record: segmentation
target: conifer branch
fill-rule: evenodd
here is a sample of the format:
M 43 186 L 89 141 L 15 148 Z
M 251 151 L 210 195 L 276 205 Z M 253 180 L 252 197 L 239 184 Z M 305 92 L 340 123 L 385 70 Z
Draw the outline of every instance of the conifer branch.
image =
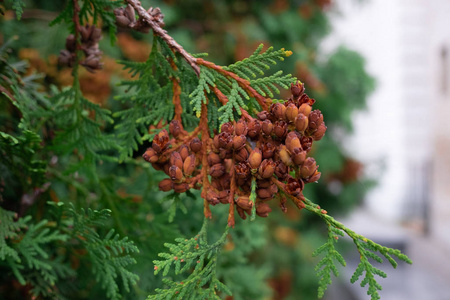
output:
M 11 8 L 15 11 L 17 16 L 17 20 L 19 20 L 21 19 L 24 12 L 23 10 L 26 6 L 25 2 L 22 0 L 10 0 L 7 2 L 12 2 L 12 6 Z
M 155 275 L 162 272 L 164 277 L 163 281 L 168 287 L 164 289 L 156 289 L 156 294 L 148 296 L 147 300 L 172 299 L 221 299 L 217 293 L 222 292 L 231 296 L 231 291 L 223 283 L 218 280 L 216 272 L 218 257 L 227 239 L 229 227 L 227 226 L 221 238 L 214 243 L 209 244 L 207 240 L 207 230 L 208 218 L 205 218 L 201 229 L 197 235 L 190 239 L 179 238 L 175 240 L 177 244 L 166 243 L 165 247 L 169 249 L 169 253 L 160 253 L 159 256 L 165 260 L 155 260 L 154 265 Z M 193 270 L 182 282 L 175 282 L 166 277 L 173 267 L 176 275 Z
M 222 105 L 225 106 L 228 102 L 229 101 L 227 97 L 215 86 L 210 86 L 211 89 L 216 96 L 219 100 Z M 252 120 L 254 118 L 252 117 L 251 117 L 247 111 L 247 110 L 242 107 L 239 107 L 239 111 L 242 116 L 248 120 Z
M 82 208 L 81 213 L 74 210 L 73 207 L 67 210 L 68 215 L 73 219 L 73 229 L 71 232 L 72 237 L 77 239 L 87 250 L 92 266 L 95 277 L 105 291 L 108 298 L 113 299 L 120 299 L 119 287 L 117 280 L 121 278 L 123 286 L 127 291 L 139 280 L 139 276 L 126 269 L 130 266 L 137 263 L 132 256 L 133 253 L 139 253 L 139 249 L 135 246 L 134 242 L 128 240 L 128 237 L 120 238 L 119 234 L 116 234 L 113 228 L 102 239 L 93 226 L 103 226 L 105 221 L 109 218 L 111 211 L 106 209 L 99 211 L 88 209 L 86 213 Z
M 391 255 L 411 265 L 412 261 L 404 254 L 400 252 L 400 250 L 385 247 L 374 242 L 348 228 L 344 225 L 328 215 L 326 211 L 322 209 L 317 205 L 311 202 L 309 199 L 305 198 L 305 208 L 309 211 L 314 213 L 323 219 L 330 226 L 334 229 L 343 231 L 353 240 L 360 255 L 360 262 L 350 282 L 354 283 L 361 276 L 363 272 L 367 272 L 361 284 L 363 288 L 367 283 L 369 286 L 367 294 L 371 295 L 371 299 L 374 300 L 381 299 L 377 291 L 381 289 L 381 285 L 378 284 L 373 275 L 377 275 L 385 278 L 386 274 L 372 265 L 368 259 L 369 257 L 380 263 L 382 262 L 382 259 L 375 254 L 369 251 L 370 250 L 381 253 L 382 255 L 386 257 L 393 267 L 396 268 L 397 266 L 396 262 L 392 259 Z M 341 260 L 339 259 L 335 254 L 336 259 Z
M 57 272 L 63 269 L 68 270 L 61 262 L 56 262 L 48 253 L 48 247 L 57 245 L 58 243 L 67 241 L 70 236 L 55 229 L 51 229 L 47 220 L 43 220 L 35 224 L 31 223 L 31 216 L 17 219 L 17 214 L 0 208 L 0 262 L 5 261 L 21 285 L 25 285 L 30 282 L 31 274 L 35 274 L 41 278 L 41 281 L 51 289 L 55 287 L 56 282 L 61 278 L 68 274 L 74 275 L 72 271 L 62 272 Z M 33 292 L 36 296 L 41 294 L 48 295 L 50 291 L 43 291 L 36 288 Z
M 267 110 L 270 103 L 270 99 L 266 99 L 251 86 L 249 81 L 240 77 L 236 74 L 232 72 L 228 71 L 221 67 L 211 62 L 205 60 L 201 58 L 197 58 L 197 63 L 208 68 L 212 69 L 225 76 L 233 79 L 247 92 L 250 97 L 254 97 L 263 110 Z
M 174 51 L 180 54 L 192 68 L 199 77 L 200 74 L 200 69 L 196 62 L 196 59 L 191 55 L 169 35 L 166 30 L 162 29 L 158 23 L 154 21 L 153 17 L 142 7 L 140 1 L 136 0 L 126 0 L 126 2 L 132 6 L 136 10 L 138 15 L 150 26 L 154 33 L 154 34 L 158 36 L 165 41 L 168 46 Z
M 345 266 L 345 262 L 340 254 L 334 248 L 334 243 L 338 237 L 336 234 L 341 235 L 343 231 L 352 239 L 360 255 L 360 262 L 351 279 L 352 283 L 356 282 L 363 272 L 365 272 L 365 276 L 361 283 L 361 286 L 369 285 L 368 292 L 372 300 L 380 299 L 378 292 L 381 288 L 374 277 L 376 275 L 385 278 L 386 274 L 372 265 L 368 259 L 369 257 L 380 263 L 383 261 L 375 252 L 378 252 L 386 258 L 391 264 L 394 269 L 398 266 L 392 255 L 409 264 L 413 264 L 411 260 L 399 250 L 386 247 L 372 241 L 348 228 L 343 224 L 337 221 L 332 217 L 323 209 L 306 198 L 302 195 L 301 199 L 293 196 L 288 193 L 284 184 L 272 177 L 272 180 L 284 194 L 294 202 L 300 210 L 303 208 L 315 214 L 324 220 L 328 227 L 328 241 L 314 252 L 315 256 L 327 250 L 327 254 L 319 263 L 316 268 L 317 273 L 321 278 L 319 288 L 319 297 L 322 297 L 326 289 L 327 285 L 331 283 L 330 272 L 338 276 L 337 268 L 334 265 L 333 258 Z M 326 267 L 321 269 L 322 265 Z
M 339 262 L 342 266 L 346 267 L 346 262 L 340 253 L 335 249 L 334 245 L 338 240 L 338 236 L 343 236 L 342 231 L 336 229 L 329 224 L 327 224 L 328 230 L 328 238 L 326 243 L 321 246 L 313 252 L 312 256 L 317 256 L 325 252 L 325 255 L 320 261 L 315 268 L 317 275 L 321 277 L 319 282 L 318 295 L 319 298 L 322 298 L 327 287 L 331 282 L 331 273 L 333 273 L 336 277 L 340 275 L 335 265 L 335 261 Z
M 5 210 L 1 208 L 0 209 L 0 260 L 4 260 L 8 258 L 12 259 L 13 261 L 20 262 L 19 254 L 12 246 L 8 245 L 7 241 L 13 241 L 19 238 L 19 232 L 27 227 L 27 221 L 29 221 L 29 218 L 20 218 L 15 223 L 14 219 L 18 217 L 17 213 Z
M 336 263 L 346 263 L 335 247 L 338 237 L 347 234 L 353 241 L 360 256 L 360 262 L 350 282 L 355 282 L 363 275 L 361 286 L 368 285 L 368 294 L 378 300 L 380 287 L 374 276 L 386 277 L 385 273 L 373 266 L 370 259 L 380 262 L 384 256 L 396 268 L 394 256 L 411 264 L 410 258 L 396 250 L 381 246 L 349 229 L 334 219 L 325 211 L 302 195 L 304 184 L 317 181 L 320 175 L 313 157 L 306 157 L 314 141 L 322 139 L 326 129 L 320 110 L 311 111 L 315 100 L 304 94 L 304 86 L 290 75 L 284 75 L 279 71 L 265 76 L 266 70 L 293 53 L 282 49 L 274 51 L 271 47 L 264 51 L 261 44 L 250 57 L 227 66 L 220 66 L 188 53 L 163 29 L 162 14 L 158 8 L 145 10 L 139 0 L 125 0 L 128 8 L 118 8 L 124 1 L 90 0 L 68 0 L 68 5 L 52 23 L 67 22 L 71 31 L 60 57 L 60 63 L 72 68 L 73 85 L 52 97 L 53 103 L 37 113 L 22 104 L 18 95 L 26 83 L 7 79 L 9 74 L 0 78 L 0 90 L 23 114 L 19 126 L 19 136 L 0 131 L 1 166 L 9 167 L 24 195 L 33 187 L 36 194 L 41 191 L 38 182 L 49 179 L 56 180 L 58 196 L 66 194 L 74 201 L 97 202 L 105 196 L 120 232 L 127 232 L 128 220 L 121 221 L 119 207 L 110 196 L 116 193 L 120 181 L 100 181 L 97 175 L 110 167 L 97 171 L 97 162 L 106 159 L 114 162 L 116 157 L 99 154 L 113 149 L 118 140 L 122 146 L 120 156 L 127 163 L 143 141 L 154 139 L 144 157 L 155 169 L 162 170 L 170 177 L 162 180 L 159 187 L 163 191 L 175 190 L 165 199 L 174 198 L 168 212 L 169 222 L 173 222 L 177 207 L 187 213 L 181 194 L 193 195 L 188 189 L 201 189 L 205 221 L 198 235 L 191 239 L 176 239 L 177 244 L 166 244 L 168 251 L 159 255 L 163 259 L 155 262 L 155 273 L 163 272 L 166 289 L 159 289 L 148 299 L 215 299 L 232 292 L 217 278 L 217 258 L 226 241 L 229 228 L 235 226 L 235 209 L 242 219 L 268 216 L 271 209 L 267 203 L 270 199 L 280 199 L 282 210 L 287 197 L 300 209 L 305 209 L 323 218 L 328 230 L 328 240 L 313 255 L 324 255 L 316 268 L 319 281 L 319 298 L 331 282 L 331 273 L 338 274 Z M 81 266 L 90 270 L 108 298 L 118 299 L 138 281 L 138 276 L 127 269 L 137 261 L 131 256 L 139 249 L 125 237 L 119 237 L 112 228 L 103 238 L 95 228 L 104 224 L 111 211 L 107 210 L 60 210 L 56 222 L 48 221 L 38 213 L 40 221 L 32 224 L 31 217 L 20 218 L 0 208 L 0 258 L 21 284 L 32 285 L 32 294 L 46 298 L 57 298 L 57 281 L 78 274 L 62 262 L 85 259 Z M 87 100 L 82 94 L 79 64 L 91 71 L 101 68 L 99 44 L 101 29 L 86 23 L 108 27 L 112 43 L 115 38 L 115 23 L 147 33 L 152 28 L 154 35 L 152 51 L 146 62 L 122 62 L 135 80 L 124 80 L 121 85 L 135 92 L 116 97 L 130 107 L 113 114 L 123 121 L 116 126 L 113 141 L 103 123 L 113 123 L 110 112 Z M 207 221 L 212 218 L 210 205 L 229 204 L 226 231 L 216 243 L 207 242 Z M 54 157 L 60 159 L 46 170 L 46 161 L 35 160 L 37 150 L 54 150 Z M 42 119 L 34 122 L 46 126 L 53 136 L 40 138 L 40 133 L 29 128 L 32 114 Z M 271 99 L 280 88 L 291 89 L 292 96 L 285 101 Z M 166 277 L 173 268 L 176 275 L 189 271 L 188 279 L 178 283 Z M 69 177 L 58 171 L 61 165 L 67 173 L 78 171 L 81 166 L 87 167 L 91 173 Z M 24 1 L 15 1 L 13 7 L 20 19 Z M 245 260 L 248 253 L 239 249 L 235 260 Z M 57 199 L 51 204 L 58 208 L 64 205 Z M 118 278 L 122 278 L 123 289 L 119 289 Z M 45 148 L 49 139 L 53 147 Z M 58 251 L 62 245 L 69 251 Z M 259 238 L 252 236 L 252 244 Z M 1 181 L 0 189 L 7 186 Z M 135 167 L 141 162 L 133 161 Z
M 250 57 L 227 67 L 222 67 L 201 58 L 194 58 L 185 55 L 172 38 L 160 26 L 161 22 L 153 22 L 152 17 L 134 0 L 127 0 L 138 12 L 139 16 L 145 20 L 162 41 L 161 48 L 170 48 L 167 53 L 168 57 L 162 59 L 161 65 L 167 63 L 166 59 L 171 65 L 171 71 L 177 71 L 172 51 L 180 53 L 194 70 L 198 77 L 195 89 L 189 93 L 191 108 L 201 120 L 198 128 L 190 135 L 185 133 L 183 139 L 175 139 L 168 141 L 172 147 L 164 151 L 166 158 L 201 132 L 202 136 L 202 165 L 200 173 L 189 179 L 184 179 L 184 184 L 195 188 L 196 183 L 201 183 L 203 189 L 201 195 L 204 200 L 204 214 L 206 218 L 211 218 L 210 203 L 214 205 L 220 202 L 229 204 L 228 226 L 235 227 L 234 213 L 237 208 L 241 217 L 246 219 L 242 207 L 235 207 L 235 196 L 244 195 L 239 205 L 245 206 L 253 221 L 256 214 L 266 217 L 270 209 L 261 199 L 275 189 L 258 188 L 258 196 L 255 179 L 251 183 L 251 193 L 239 191 L 236 185 L 235 151 L 227 152 L 232 142 L 238 151 L 240 136 L 235 136 L 231 142 L 226 135 L 233 135 L 234 117 L 235 111 L 255 127 L 256 136 L 260 130 L 261 122 L 267 119 L 263 137 L 275 134 L 279 139 L 284 140 L 287 133 L 283 127 L 287 120 L 291 124 L 288 130 L 296 129 L 298 133 L 291 132 L 290 139 L 298 139 L 297 146 L 292 146 L 287 153 L 284 147 L 278 150 L 282 161 L 295 173 L 295 180 L 290 184 L 295 190 L 287 191 L 286 175 L 282 181 L 272 178 L 272 185 L 280 190 L 300 209 L 306 209 L 322 217 L 329 228 L 329 241 L 314 254 L 318 255 L 326 250 L 326 254 L 317 267 L 317 273 L 321 276 L 319 292 L 321 297 L 331 280 L 330 273 L 338 274 L 333 260 L 345 264 L 343 258 L 334 248 L 335 239 L 341 230 L 353 239 L 361 256 L 361 265 L 355 273 L 355 281 L 363 271 L 367 271 L 363 284 L 369 283 L 369 292 L 375 300 L 378 296 L 377 290 L 379 286 L 373 278 L 373 274 L 384 276 L 379 270 L 370 265 L 367 258 L 376 255 L 366 251 L 362 243 L 369 245 L 372 250 L 381 252 L 392 263 L 391 254 L 410 263 L 406 256 L 392 249 L 385 248 L 356 234 L 329 216 L 326 211 L 315 205 L 303 196 L 302 191 L 304 184 L 303 180 L 307 183 L 316 181 L 320 176 L 313 158 L 309 158 L 308 165 L 303 166 L 306 154 L 313 140 L 320 140 L 325 132 L 326 128 L 320 111 L 311 112 L 311 107 L 315 101 L 304 94 L 304 86 L 298 82 L 294 85 L 292 75 L 282 75 L 281 70 L 270 76 L 259 78 L 255 77 L 264 75 L 264 71 L 270 68 L 269 64 L 276 64 L 276 59 L 282 60 L 292 53 L 283 49 L 274 52 L 272 47 L 263 53 L 261 44 Z M 221 154 L 220 159 L 229 159 L 232 167 L 228 170 L 229 184 L 226 189 L 217 186 L 218 180 L 214 187 L 208 177 L 208 171 L 213 169 L 206 160 L 207 153 L 210 149 Z M 217 118 L 225 128 L 231 128 L 229 132 L 222 132 L 220 137 L 215 137 L 214 146 L 210 148 L 213 141 L 209 136 L 210 128 L 207 118 L 208 114 L 208 98 L 212 93 L 222 106 L 216 110 L 222 114 Z M 175 111 L 175 121 L 182 123 L 182 111 L 179 105 L 180 86 L 173 74 L 169 76 L 172 83 L 172 101 Z M 261 158 L 254 159 L 253 175 L 258 170 L 257 179 L 271 178 L 275 168 L 272 160 L 265 160 L 265 167 L 260 166 Z M 280 93 L 276 85 L 289 89 L 289 83 L 293 96 L 285 104 L 274 105 L 269 109 L 274 93 Z M 255 120 L 247 111 L 252 104 L 253 98 L 263 111 Z M 265 142 L 263 138 L 256 142 L 256 147 L 262 147 L 261 143 Z M 252 152 L 255 147 L 246 145 L 247 153 Z M 172 289 L 178 285 L 165 281 Z M 223 176 L 223 171 L 217 171 L 217 177 Z M 171 297 L 171 292 L 165 293 L 159 294 Z M 313 136 L 321 124 L 321 130 Z M 310 131 L 305 133 L 305 129 L 310 127 Z M 274 133 L 271 126 L 277 127 Z M 297 162 L 292 164 L 294 157 Z M 176 179 L 174 172 L 172 180 Z M 293 154 L 295 148 L 297 154 Z

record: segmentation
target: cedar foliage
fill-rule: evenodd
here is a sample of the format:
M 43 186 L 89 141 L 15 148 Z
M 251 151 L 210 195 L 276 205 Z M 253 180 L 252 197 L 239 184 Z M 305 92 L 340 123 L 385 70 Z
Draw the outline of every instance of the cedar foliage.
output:
M 120 81 L 115 104 L 105 108 L 87 99 L 81 89 L 80 68 L 77 64 L 72 71 L 72 84 L 65 88 L 49 84 L 37 75 L 28 73 L 26 64 L 16 60 L 8 49 L 14 49 L 15 37 L 0 48 L 2 117 L 0 136 L 1 155 L 0 264 L 2 285 L 18 282 L 20 286 L 0 295 L 68 299 L 104 298 L 193 299 L 222 298 L 230 294 L 237 299 L 260 299 L 270 294 L 266 281 L 280 259 L 257 251 L 261 248 L 276 250 L 267 238 L 268 220 L 249 222 L 238 221 L 234 229 L 223 231 L 225 211 L 217 209 L 214 222 L 204 221 L 201 227 L 202 209 L 198 193 L 163 195 L 152 188 L 159 181 L 160 177 L 134 156 L 141 155 L 143 144 L 151 140 L 164 126 L 160 126 L 160 120 L 169 121 L 174 117 L 172 78 L 180 83 L 183 126 L 190 131 L 197 127 L 202 105 L 208 98 L 208 121 L 212 132 L 226 122 L 239 118 L 241 108 L 251 111 L 262 109 L 239 85 L 235 78 L 245 79 L 263 97 L 273 98 L 295 80 L 288 70 L 285 75 L 269 69 L 292 53 L 283 49 L 258 47 L 249 57 L 221 68 L 234 76 L 228 76 L 202 64 L 199 77 L 178 53 L 174 53 L 160 37 L 153 36 L 151 53 L 145 62 L 119 61 L 131 76 Z M 368 295 L 378 300 L 380 287 L 374 275 L 385 277 L 385 273 L 373 266 L 369 258 L 381 262 L 378 252 L 396 266 L 393 256 L 410 263 L 409 259 L 399 251 L 381 246 L 355 233 L 324 213 L 306 198 L 306 209 L 324 220 L 328 229 L 327 241 L 313 255 L 324 255 L 315 269 L 319 276 L 319 298 L 323 295 L 333 273 L 337 276 L 336 261 L 345 266 L 345 262 L 334 246 L 338 237 L 345 233 L 352 238 L 362 259 L 351 280 L 355 282 L 365 273 L 361 286 L 368 285 Z M 116 41 L 116 27 L 113 9 L 125 5 L 122 1 L 87 0 L 77 2 L 80 7 L 78 14 L 81 24 L 101 24 L 111 43 Z M 355 69 L 361 68 L 362 62 L 350 51 L 341 48 L 322 68 L 324 81 L 337 82 L 332 76 L 341 76 L 340 58 L 355 59 Z M 51 24 L 74 32 L 75 1 L 68 1 Z M 346 98 L 343 80 L 338 84 L 327 85 L 330 91 L 323 101 Z M 276 17 L 261 13 L 263 26 L 270 27 L 269 35 L 277 31 Z M 7 1 L 19 18 L 27 7 L 23 1 Z M 224 106 L 211 92 L 210 87 L 217 87 L 229 100 Z M 270 222 L 279 222 L 302 231 L 306 225 L 288 223 L 282 215 Z M 329 140 L 323 140 L 324 157 L 338 148 Z M 150 270 L 149 260 L 154 262 L 156 276 L 162 271 L 164 285 Z M 370 88 L 370 83 L 356 93 L 362 100 Z M 318 185 L 317 197 L 327 189 Z M 10 25 L 20 27 L 19 22 L 12 20 Z M 341 114 L 346 114 L 344 102 Z M 345 156 L 339 151 L 339 160 Z M 331 123 L 341 120 L 336 117 Z

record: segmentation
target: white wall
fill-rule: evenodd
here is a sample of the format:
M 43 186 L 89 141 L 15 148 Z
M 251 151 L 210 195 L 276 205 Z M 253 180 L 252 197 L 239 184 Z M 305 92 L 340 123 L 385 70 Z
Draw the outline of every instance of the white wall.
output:
M 366 59 L 368 72 L 376 78 L 377 84 L 376 91 L 368 98 L 368 110 L 354 115 L 355 133 L 353 137 L 349 138 L 348 151 L 366 164 L 366 175 L 380 174 L 378 186 L 368 194 L 365 204 L 369 211 L 381 218 L 392 220 L 400 220 L 412 213 L 420 213 L 426 186 L 426 169 L 423 164 L 431 158 L 430 118 L 431 103 L 430 90 L 431 74 L 429 65 L 430 23 L 432 8 L 428 3 L 435 1 L 417 0 L 369 0 L 365 1 L 347 0 L 336 0 L 339 14 L 331 12 L 334 31 L 322 46 L 325 53 L 342 43 L 362 54 Z M 446 19 L 450 18 L 447 12 Z
M 429 30 L 430 40 L 429 47 L 430 67 L 433 71 L 431 77 L 431 88 L 432 108 L 430 116 L 433 127 L 431 131 L 433 136 L 432 145 L 433 145 L 432 154 L 433 170 L 431 179 L 432 179 L 431 232 L 434 236 L 439 237 L 440 241 L 447 243 L 448 249 L 450 249 L 450 141 L 450 1 L 436 1 L 429 1 L 432 12 L 429 17 L 430 31 Z M 441 54 L 443 48 L 447 48 L 447 57 L 445 61 Z

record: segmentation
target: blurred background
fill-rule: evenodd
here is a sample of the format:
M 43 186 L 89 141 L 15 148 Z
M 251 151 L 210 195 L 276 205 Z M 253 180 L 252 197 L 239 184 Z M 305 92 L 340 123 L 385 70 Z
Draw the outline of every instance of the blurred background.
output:
M 315 98 L 328 126 L 328 134 L 316 146 L 312 155 L 318 160 L 322 174 L 320 182 L 306 189 L 305 195 L 355 231 L 384 245 L 401 249 L 414 261 L 412 266 L 400 264 L 396 271 L 384 263 L 381 267 L 389 276 L 379 281 L 382 285 L 381 298 L 387 300 L 418 299 L 450 299 L 450 149 L 450 2 L 446 0 L 293 0 L 225 1 L 178 0 L 153 1 L 145 0 L 144 7 L 160 7 L 165 16 L 166 30 L 190 52 L 208 52 L 211 60 L 223 66 L 250 56 L 259 44 L 292 50 L 294 54 L 277 67 L 292 74 L 305 83 L 308 94 Z M 317 299 L 317 279 L 313 268 L 318 260 L 311 257 L 312 251 L 325 241 L 326 229 L 320 221 L 291 207 L 286 215 L 275 209 L 269 218 L 252 224 L 240 222 L 232 243 L 227 244 L 221 268 L 222 278 L 234 293 L 234 299 Z M 113 184 L 121 201 L 115 204 L 127 219 L 119 226 L 143 250 L 135 270 L 142 277 L 139 286 L 129 297 L 142 299 L 160 284 L 160 278 L 154 278 L 151 262 L 162 249 L 162 244 L 179 236 L 192 236 L 201 224 L 201 207 L 187 196 L 183 200 L 190 211 L 197 209 L 199 213 L 187 215 L 178 212 L 174 222 L 168 222 L 163 193 L 156 191 L 161 176 L 136 166 L 102 166 L 112 182 L 111 173 L 125 176 Z M 18 36 L 12 47 L 12 60 L 26 60 L 29 65 L 28 73 L 41 73 L 43 86 L 63 87 L 72 83 L 70 70 L 57 67 L 57 57 L 69 32 L 62 25 L 48 28 L 48 24 L 64 7 L 64 1 L 29 0 L 20 22 L 7 7 L 0 23 L 0 43 Z M 124 107 L 113 97 L 123 92 L 115 83 L 128 76 L 115 59 L 142 61 L 147 58 L 151 47 L 151 36 L 120 29 L 114 46 L 105 37 L 99 46 L 103 52 L 104 69 L 94 75 L 81 70 L 80 80 L 83 93 L 88 99 L 114 111 Z M 357 253 L 350 243 L 342 242 L 340 246 L 349 264 L 326 293 L 326 299 L 368 299 L 365 288 L 348 282 L 359 260 Z M 2 102 L 1 122 L 10 122 L 12 108 Z M 57 185 L 53 197 L 63 198 L 70 189 Z M 245 265 L 240 265 L 232 258 L 241 254 L 249 258 Z M 138 159 L 146 146 L 133 154 Z M 90 297 L 79 293 L 79 299 Z
M 367 110 L 355 113 L 353 119 L 355 129 L 346 147 L 365 167 L 365 175 L 377 174 L 377 185 L 365 196 L 361 207 L 354 211 L 346 222 L 365 234 L 385 244 L 395 244 L 405 250 L 414 262 L 413 266 L 401 266 L 399 271 L 388 271 L 388 279 L 381 281 L 383 286 L 382 299 L 450 299 L 450 291 L 448 284 L 450 278 L 448 254 L 450 250 L 449 218 L 450 176 L 450 144 L 449 67 L 448 54 L 450 43 L 450 1 L 350 1 L 344 0 L 335 2 L 338 13 L 331 15 L 332 32 L 322 45 L 324 51 L 330 51 L 339 44 L 344 44 L 359 52 L 366 60 L 366 70 L 376 78 L 376 88 L 367 99 Z M 364 295 L 352 287 L 356 294 L 355 299 L 362 299 Z

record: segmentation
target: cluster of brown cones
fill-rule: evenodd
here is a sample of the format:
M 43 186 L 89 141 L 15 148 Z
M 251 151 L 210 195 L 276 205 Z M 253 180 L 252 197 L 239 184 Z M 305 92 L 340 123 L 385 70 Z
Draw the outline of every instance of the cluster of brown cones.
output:
M 135 10 L 129 3 L 125 8 L 121 7 L 114 10 L 114 13 L 116 17 L 116 21 L 119 26 L 123 28 L 131 28 L 141 32 L 148 33 L 150 30 L 150 26 L 144 21 L 140 17 L 136 20 Z M 159 8 L 151 8 L 147 10 L 147 11 L 152 21 L 156 23 L 161 29 L 165 25 L 163 20 L 164 16 Z
M 100 61 L 102 53 L 99 49 L 98 43 L 102 37 L 101 33 L 101 29 L 91 25 L 87 25 L 79 28 L 80 38 L 80 44 L 78 48 L 83 51 L 84 55 L 84 59 L 80 61 L 80 64 L 85 67 L 88 71 L 93 72 L 102 68 L 102 64 Z M 75 35 L 71 34 L 66 38 L 66 49 L 60 51 L 60 54 L 58 60 L 60 65 L 71 67 L 73 67 L 76 60 L 77 42 Z
M 210 205 L 225 204 L 232 204 L 244 220 L 255 204 L 257 216 L 266 217 L 271 210 L 267 202 L 278 197 L 282 210 L 286 211 L 284 194 L 294 198 L 301 202 L 304 198 L 302 193 L 305 184 L 317 181 L 321 174 L 314 158 L 308 157 L 313 141 L 319 140 L 324 136 L 326 129 L 322 113 L 318 110 L 311 110 L 315 100 L 308 97 L 304 92 L 304 84 L 298 83 L 291 86 L 292 95 L 285 103 L 273 103 L 268 111 L 260 111 L 254 119 L 247 113 L 237 122 L 223 124 L 219 133 L 212 138 L 202 136 L 202 141 L 194 134 L 184 131 L 179 121 L 171 121 L 168 132 L 163 129 L 155 138 L 143 156 L 155 169 L 164 171 L 169 177 L 160 182 L 159 187 L 162 191 L 174 191 L 181 194 L 191 188 L 203 189 L 202 196 Z M 256 201 L 250 201 L 253 185 Z

